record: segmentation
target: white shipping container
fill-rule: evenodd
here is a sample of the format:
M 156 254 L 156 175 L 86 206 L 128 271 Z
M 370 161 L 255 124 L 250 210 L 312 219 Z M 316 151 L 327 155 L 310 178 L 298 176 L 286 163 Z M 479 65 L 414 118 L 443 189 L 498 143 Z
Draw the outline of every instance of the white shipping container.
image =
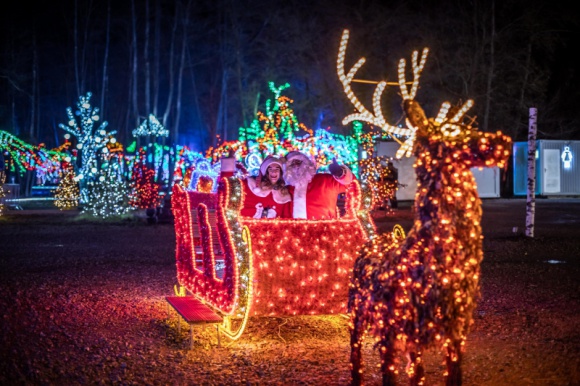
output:
M 413 165 L 415 161 L 415 157 L 405 157 L 399 160 L 393 158 L 393 164 L 398 170 L 399 184 L 404 185 L 398 189 L 396 196 L 398 200 L 414 200 L 417 187 L 417 182 Z M 496 198 L 500 197 L 500 171 L 498 167 L 490 168 L 472 168 L 471 170 L 476 181 L 479 196 L 482 198 Z M 376 147 L 376 155 L 394 158 L 397 150 L 399 149 L 399 144 L 395 142 L 379 142 Z

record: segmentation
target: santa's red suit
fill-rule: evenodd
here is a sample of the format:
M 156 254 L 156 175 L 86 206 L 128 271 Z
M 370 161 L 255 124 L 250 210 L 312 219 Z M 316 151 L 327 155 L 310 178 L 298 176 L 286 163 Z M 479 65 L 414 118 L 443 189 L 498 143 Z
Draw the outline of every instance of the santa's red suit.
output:
M 243 197 L 243 204 L 239 214 L 244 217 L 263 218 L 292 218 L 292 206 L 290 194 L 283 194 L 278 190 L 262 190 L 256 183 L 256 179 L 251 176 L 242 181 Z
M 344 193 L 347 185 L 341 182 L 331 175 L 318 173 L 314 175 L 310 183 L 306 186 L 296 187 L 292 186 L 288 188 L 293 197 L 293 218 L 302 218 L 315 220 L 320 219 L 330 219 L 337 218 L 337 198 L 340 193 Z

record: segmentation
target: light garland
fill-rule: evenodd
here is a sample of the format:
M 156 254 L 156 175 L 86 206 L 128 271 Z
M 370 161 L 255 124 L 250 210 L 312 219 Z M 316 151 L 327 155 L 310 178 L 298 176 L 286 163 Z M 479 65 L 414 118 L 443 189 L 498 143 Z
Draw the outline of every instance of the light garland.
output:
M 159 184 L 154 181 L 154 170 L 147 167 L 145 160 L 145 151 L 141 148 L 134 162 L 131 178 L 131 189 L 129 203 L 132 207 L 145 209 L 148 208 L 156 208 L 160 202 L 159 192 L 160 188 Z
M 261 161 L 268 155 L 275 155 L 282 156 L 293 150 L 296 150 L 313 157 L 320 171 L 325 171 L 334 157 L 340 163 L 350 166 L 353 172 L 357 172 L 358 149 L 359 143 L 356 138 L 334 134 L 324 129 L 313 130 L 300 123 L 292 108 L 293 100 L 281 93 L 291 86 L 287 83 L 277 87 L 273 82 L 269 82 L 269 89 L 274 95 L 274 99 L 267 99 L 265 112 L 259 111 L 249 127 L 240 127 L 238 135 L 239 141 L 231 141 L 222 143 L 215 148 L 208 148 L 205 157 L 215 162 L 225 156 L 234 157 L 238 162 L 243 163 L 252 155 L 256 157 Z M 258 171 L 255 165 L 245 164 L 246 169 L 252 175 Z M 299 136 L 299 131 L 304 134 Z
M 67 151 L 70 146 L 70 142 L 66 141 L 62 146 L 56 149 L 49 150 L 45 148 L 44 143 L 36 146 L 26 143 L 15 136 L 5 131 L 0 130 L 0 151 L 6 152 L 8 156 L 5 160 L 7 171 L 23 175 L 27 170 L 36 172 L 37 179 L 44 182 L 51 182 L 58 181 L 61 170 L 61 164 L 67 162 L 71 162 L 71 154 Z

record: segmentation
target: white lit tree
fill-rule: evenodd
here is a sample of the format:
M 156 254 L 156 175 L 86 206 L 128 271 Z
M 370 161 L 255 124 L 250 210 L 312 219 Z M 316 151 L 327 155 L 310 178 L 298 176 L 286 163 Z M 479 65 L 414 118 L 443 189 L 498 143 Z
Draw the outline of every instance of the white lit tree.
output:
M 143 121 L 140 126 L 132 131 L 133 137 L 146 137 L 150 136 L 157 137 L 168 137 L 169 132 L 158 120 L 153 114 L 150 114 L 147 120 Z
M 67 125 L 60 123 L 59 127 L 77 138 L 77 147 L 81 164 L 77 176 L 79 180 L 81 189 L 81 203 L 85 203 L 88 197 L 88 183 L 95 180 L 99 172 L 98 157 L 98 153 L 110 142 L 117 142 L 114 137 L 116 131 L 107 132 L 108 121 L 104 121 L 98 125 L 100 119 L 98 107 L 92 107 L 90 103 L 92 92 L 87 92 L 86 96 L 80 96 L 77 105 L 77 109 L 74 113 L 71 107 L 66 108 L 68 119 Z
M 87 184 L 87 201 L 83 207 L 83 212 L 96 217 L 104 218 L 123 215 L 128 213 L 133 209 L 129 204 L 130 189 L 116 163 L 112 163 L 106 168 L 98 171 L 94 179 L 89 180 Z

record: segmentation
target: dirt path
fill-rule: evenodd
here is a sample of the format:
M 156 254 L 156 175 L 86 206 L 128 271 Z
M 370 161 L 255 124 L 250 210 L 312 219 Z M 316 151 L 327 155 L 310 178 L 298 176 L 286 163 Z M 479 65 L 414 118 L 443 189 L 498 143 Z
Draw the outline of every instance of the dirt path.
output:
M 2 319 L 0 334 L 0 384 L 15 385 L 133 384 L 138 385 L 347 385 L 349 379 L 347 319 L 339 317 L 310 317 L 254 319 L 241 339 L 235 342 L 224 341 L 221 348 L 216 347 L 215 329 L 195 329 L 195 348 L 189 352 L 185 327 L 177 336 L 177 318 L 168 318 L 164 296 L 170 295 L 176 280 L 174 256 L 175 238 L 172 223 L 148 225 L 142 220 L 103 224 L 78 221 L 74 215 L 59 212 L 25 211 L 0 217 L 0 307 Z M 483 222 L 485 257 L 482 266 L 482 297 L 477 312 L 475 325 L 466 345 L 464 372 L 464 385 L 580 385 L 580 199 L 538 199 L 536 210 L 536 238 L 530 239 L 522 236 L 525 223 L 525 200 L 491 199 L 485 201 Z M 398 222 L 408 229 L 412 221 L 412 211 L 408 203 L 401 203 L 400 209 L 376 220 L 380 229 L 388 229 Z M 441 384 L 442 357 L 434 352 L 426 356 L 429 384 Z M 369 385 L 381 384 L 376 366 L 378 358 L 369 341 L 364 350 L 369 363 L 365 374 Z

